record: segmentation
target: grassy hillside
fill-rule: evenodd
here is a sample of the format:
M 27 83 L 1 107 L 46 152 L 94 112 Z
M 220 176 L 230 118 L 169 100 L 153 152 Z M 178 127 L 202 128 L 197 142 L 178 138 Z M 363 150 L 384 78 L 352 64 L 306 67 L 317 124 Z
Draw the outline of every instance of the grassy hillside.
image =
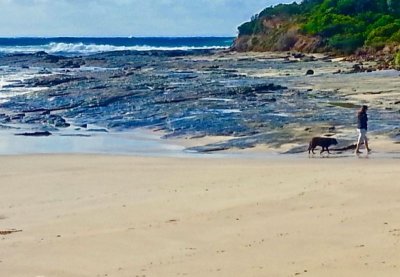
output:
M 400 46 L 400 0 L 305 0 L 299 4 L 283 4 L 267 8 L 239 27 L 239 36 L 235 44 L 236 50 L 254 50 L 258 51 L 271 50 L 287 50 L 292 49 L 311 52 L 328 50 L 345 53 L 354 53 L 357 49 L 364 48 L 374 49 L 378 51 L 387 46 Z

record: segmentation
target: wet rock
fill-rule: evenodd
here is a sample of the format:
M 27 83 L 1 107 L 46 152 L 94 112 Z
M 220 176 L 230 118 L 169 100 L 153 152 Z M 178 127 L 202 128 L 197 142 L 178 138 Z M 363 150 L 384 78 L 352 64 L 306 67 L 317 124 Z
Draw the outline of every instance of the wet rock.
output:
M 316 60 L 317 59 L 313 56 L 306 56 L 300 59 L 302 60 L 300 61 L 305 62 L 311 62 Z
M 40 69 L 42 70 L 38 71 L 38 74 L 43 74 L 43 75 L 47 74 L 51 74 L 52 72 L 50 70 L 46 69 Z
M 44 51 L 39 51 L 33 54 L 33 55 L 37 57 L 45 57 L 49 55 L 49 54 Z
M 0 57 L 1 63 L 15 66 L 26 64 L 39 67 L 48 68 L 52 71 L 62 63 L 84 61 L 88 67 L 101 67 L 101 70 L 72 70 L 68 73 L 40 77 L 19 83 L 21 87 L 48 87 L 38 92 L 14 97 L 8 102 L 0 104 L 0 108 L 7 111 L 7 115 L 0 115 L 0 123 L 8 121 L 39 126 L 39 130 L 51 132 L 69 126 L 67 118 L 86 129 L 90 124 L 97 125 L 105 133 L 107 128 L 117 131 L 142 127 L 150 127 L 165 132 L 165 138 L 176 137 L 194 137 L 198 135 L 235 136 L 232 140 L 195 149 L 200 152 L 215 151 L 233 148 L 238 149 L 252 147 L 257 144 L 272 144 L 277 147 L 282 144 L 293 143 L 303 143 L 311 133 L 339 133 L 340 129 L 328 130 L 340 118 L 340 125 L 354 125 L 354 109 L 347 99 L 333 91 L 306 91 L 288 88 L 294 84 L 285 82 L 291 79 L 282 76 L 265 78 L 253 77 L 239 72 L 263 70 L 267 67 L 287 67 L 292 70 L 304 70 L 304 64 L 286 64 L 268 59 L 236 60 L 229 59 L 229 55 L 217 60 L 197 59 L 196 55 L 211 55 L 213 52 L 145 52 L 123 51 L 103 53 L 86 57 L 60 58 L 59 62 L 52 61 L 49 55 L 36 56 L 28 55 Z M 298 124 L 301 135 L 289 132 L 291 124 Z M 316 70 L 321 67 L 322 61 L 313 61 L 308 66 Z M 386 125 L 399 125 L 397 120 L 386 121 Z M 22 112 L 26 115 L 12 118 L 8 115 L 17 114 Z M 302 131 L 307 126 L 311 126 L 308 131 Z M 384 116 L 377 112 L 376 117 Z M 325 129 L 316 127 L 325 125 Z
M 355 64 L 352 68 L 352 70 L 348 73 L 360 73 L 365 71 L 365 70 L 362 64 Z
M 42 115 L 34 113 L 35 114 L 31 114 L 24 116 L 26 117 L 21 118 L 20 122 L 22 123 L 31 124 L 35 124 L 44 123 L 45 119 Z
M 300 59 L 305 57 L 305 54 L 301 53 L 294 53 L 292 54 L 293 58 Z
M 0 123 L 9 123 L 11 121 L 11 117 L 8 115 L 4 114 L 0 114 Z
M 15 82 L 11 84 L 3 85 L 3 88 L 20 88 L 25 87 L 25 85 L 22 81 L 18 80 L 15 81 Z
M 247 87 L 239 87 L 231 89 L 232 94 L 241 94 L 249 96 L 256 96 L 257 94 L 272 93 L 279 90 L 283 90 L 287 88 L 285 87 L 271 83 L 267 84 L 258 84 Z
M 60 116 L 56 115 L 49 115 L 47 118 L 47 122 L 52 125 L 53 125 L 58 128 L 66 128 L 70 126 L 70 124 L 66 122 L 66 120 Z
M 11 115 L 10 118 L 12 120 L 21 120 L 25 115 L 25 113 L 19 113 L 17 114 Z
M 45 136 L 46 137 L 52 135 L 50 132 L 46 131 L 40 131 L 36 132 L 29 132 L 14 134 L 17 136 L 28 136 L 37 137 L 41 137 Z
M 314 70 L 309 69 L 309 70 L 306 71 L 306 75 L 314 75 Z
M 80 77 L 68 75 L 50 75 L 52 76 L 47 76 L 40 78 L 34 78 L 27 81 L 26 84 L 27 85 L 34 87 L 50 87 L 55 86 L 66 83 L 80 81 L 87 80 L 87 78 L 85 77 Z
M 84 61 L 79 59 L 78 60 L 74 59 L 76 60 L 70 60 L 64 61 L 59 63 L 59 67 L 62 68 L 79 68 L 85 64 L 85 62 Z
M 51 63 L 55 63 L 59 62 L 62 58 L 63 59 L 62 57 L 53 55 L 46 55 L 44 60 L 47 62 Z
M 106 133 L 108 133 L 108 130 L 99 128 L 96 129 L 96 128 L 92 129 L 89 129 L 86 131 L 91 132 Z
M 192 148 L 185 149 L 185 151 L 192 152 L 204 153 L 208 153 L 220 151 L 229 150 L 231 147 L 228 145 L 205 145 L 207 146 L 190 147 Z
M 62 134 L 59 136 L 66 137 L 91 137 L 91 135 L 85 134 Z

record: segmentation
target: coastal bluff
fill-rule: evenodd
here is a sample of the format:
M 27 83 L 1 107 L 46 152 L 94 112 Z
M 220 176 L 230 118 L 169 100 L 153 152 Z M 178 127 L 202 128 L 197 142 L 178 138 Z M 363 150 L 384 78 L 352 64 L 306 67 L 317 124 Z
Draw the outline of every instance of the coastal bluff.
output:
M 341 55 L 352 56 L 360 60 L 373 60 L 383 64 L 383 68 L 400 68 L 400 3 L 396 1 L 384 0 L 374 0 L 368 1 L 358 0 L 335 1 L 331 0 L 305 0 L 300 3 L 284 4 L 268 7 L 252 17 L 250 21 L 244 23 L 238 27 L 238 36 L 233 43 L 232 50 L 241 52 L 252 51 L 260 52 L 269 51 L 296 51 L 306 53 L 315 53 L 322 52 L 334 55 Z

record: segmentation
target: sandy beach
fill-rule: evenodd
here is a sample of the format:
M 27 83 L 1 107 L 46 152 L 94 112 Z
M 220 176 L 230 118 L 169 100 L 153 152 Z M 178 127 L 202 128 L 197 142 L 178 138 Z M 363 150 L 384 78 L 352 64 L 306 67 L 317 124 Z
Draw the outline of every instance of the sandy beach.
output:
M 15 233 L 0 235 L 0 276 L 24 277 L 164 276 L 398 276 L 400 272 L 400 216 L 398 159 L 375 158 L 373 154 L 368 158 L 318 158 L 310 159 L 306 157 L 267 159 L 257 158 L 165 158 L 95 155 L 25 155 L 0 157 L 0 231 L 19 230 Z

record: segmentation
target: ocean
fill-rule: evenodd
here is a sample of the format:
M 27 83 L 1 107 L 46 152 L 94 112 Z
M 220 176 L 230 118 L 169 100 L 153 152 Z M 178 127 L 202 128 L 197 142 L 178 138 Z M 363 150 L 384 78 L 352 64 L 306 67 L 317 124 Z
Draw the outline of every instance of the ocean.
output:
M 42 37 L 18 37 L 16 38 L 0 38 L 0 54 L 25 53 L 32 53 L 44 51 L 50 54 L 67 56 L 96 54 L 102 52 L 130 50 L 139 51 L 162 50 L 184 50 L 207 49 L 221 49 L 228 48 L 233 44 L 234 37 L 54 37 L 50 38 Z

